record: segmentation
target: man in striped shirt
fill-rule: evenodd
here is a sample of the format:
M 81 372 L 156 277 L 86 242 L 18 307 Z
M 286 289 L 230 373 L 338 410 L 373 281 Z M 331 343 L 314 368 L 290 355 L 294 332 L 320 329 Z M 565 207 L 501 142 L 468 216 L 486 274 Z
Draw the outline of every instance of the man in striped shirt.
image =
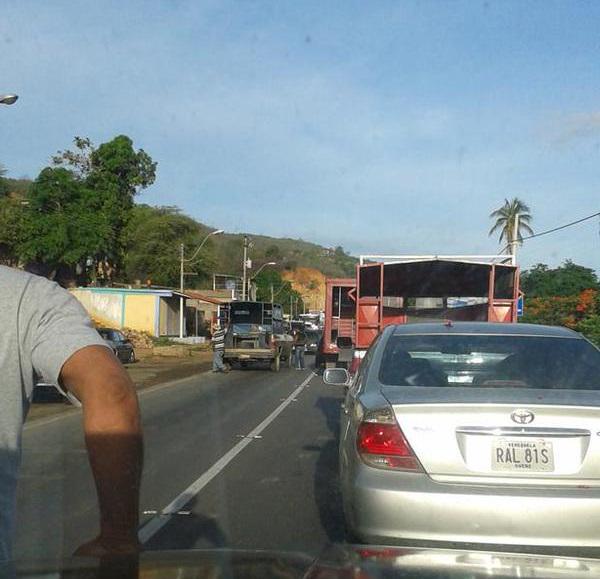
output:
M 212 336 L 213 358 L 213 365 L 212 372 L 228 372 L 228 368 L 224 364 L 223 360 L 225 339 L 227 328 L 226 326 L 215 326 Z

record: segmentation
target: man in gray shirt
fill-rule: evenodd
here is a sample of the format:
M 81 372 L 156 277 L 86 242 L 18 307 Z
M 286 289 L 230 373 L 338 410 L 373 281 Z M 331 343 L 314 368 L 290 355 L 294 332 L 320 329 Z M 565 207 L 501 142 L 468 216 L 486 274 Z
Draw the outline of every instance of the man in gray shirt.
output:
M 0 409 L 0 559 L 9 560 L 14 529 L 16 488 L 20 459 L 22 430 L 36 377 L 57 385 L 82 403 L 84 433 L 90 463 L 95 480 L 100 512 L 100 535 L 77 550 L 80 555 L 130 554 L 138 550 L 137 532 L 142 453 L 142 438 L 138 405 L 135 389 L 127 373 L 93 327 L 83 307 L 66 291 L 46 279 L 0 265 L 0 388 L 3 394 Z

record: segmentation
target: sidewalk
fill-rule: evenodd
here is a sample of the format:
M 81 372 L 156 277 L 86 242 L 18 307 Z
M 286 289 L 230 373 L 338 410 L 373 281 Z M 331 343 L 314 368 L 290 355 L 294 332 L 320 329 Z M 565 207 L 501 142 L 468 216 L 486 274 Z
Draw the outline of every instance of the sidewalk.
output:
M 212 366 L 212 351 L 196 353 L 192 356 L 184 358 L 164 357 L 157 356 L 144 359 L 133 364 L 127 364 L 125 367 L 136 386 L 140 390 L 154 385 L 171 381 L 201 373 L 210 370 Z M 69 404 L 54 388 L 43 391 L 37 392 L 28 414 L 27 423 L 58 414 L 75 411 L 74 407 Z

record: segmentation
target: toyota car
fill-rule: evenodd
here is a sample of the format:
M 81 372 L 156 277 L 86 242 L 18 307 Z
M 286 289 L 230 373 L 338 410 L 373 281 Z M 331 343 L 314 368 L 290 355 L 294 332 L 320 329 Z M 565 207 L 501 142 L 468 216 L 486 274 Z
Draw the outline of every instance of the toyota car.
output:
M 344 369 L 327 369 L 324 378 L 327 383 L 349 383 L 341 420 L 340 476 L 345 514 L 349 528 L 357 538 L 369 542 L 392 543 L 399 540 L 442 541 L 529 545 L 600 546 L 600 351 L 580 335 L 564 328 L 524 324 L 454 323 L 430 323 L 387 327 L 368 352 L 351 384 Z

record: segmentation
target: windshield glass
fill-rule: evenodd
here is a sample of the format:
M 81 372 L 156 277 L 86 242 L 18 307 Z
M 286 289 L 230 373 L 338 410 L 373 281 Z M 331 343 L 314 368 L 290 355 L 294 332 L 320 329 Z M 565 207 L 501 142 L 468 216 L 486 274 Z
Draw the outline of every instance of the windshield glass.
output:
M 258 303 L 257 304 L 246 303 L 242 304 L 231 304 L 230 322 L 234 324 L 257 324 L 259 325 L 263 323 L 263 305 Z
M 482 546 L 494 550 L 582 547 L 600 553 L 600 374 L 597 347 L 600 341 L 600 0 L 3 0 L 0 11 L 0 560 L 44 560 L 158 551 L 238 549 L 248 553 L 302 553 L 313 559 L 333 544 Z M 525 448 L 548 460 L 517 471 L 510 466 L 526 458 Z M 526 324 L 542 335 L 584 336 L 587 341 L 524 336 Z M 434 323 L 445 336 L 404 336 L 423 333 Z M 465 323 L 491 335 L 469 335 Z M 551 400 L 568 399 L 569 407 L 551 407 Z
M 254 334 L 263 333 L 269 330 L 270 326 L 259 324 L 245 324 L 240 323 L 236 324 L 233 324 L 233 335 L 239 335 Z
M 396 386 L 453 387 L 499 387 L 592 390 L 600 390 L 600 351 L 584 340 L 569 338 L 479 335 L 455 335 L 450 336 L 424 335 L 420 336 L 392 336 L 385 346 L 378 377 L 382 384 Z

